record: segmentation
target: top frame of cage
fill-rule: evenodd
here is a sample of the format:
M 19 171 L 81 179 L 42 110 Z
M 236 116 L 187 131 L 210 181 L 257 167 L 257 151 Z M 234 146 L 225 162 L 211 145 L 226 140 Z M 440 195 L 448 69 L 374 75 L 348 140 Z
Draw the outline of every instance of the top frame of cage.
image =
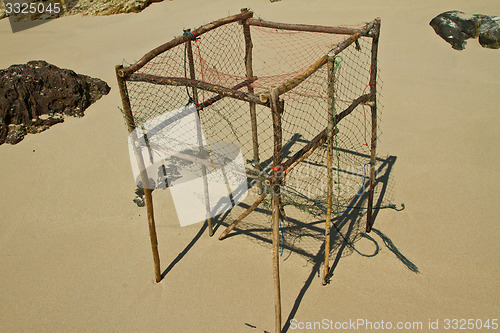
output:
M 162 85 L 191 87 L 213 93 L 211 98 L 202 102 L 201 107 L 207 106 L 223 97 L 230 97 L 262 105 L 269 106 L 271 89 L 277 89 L 279 95 L 291 91 L 334 57 L 350 46 L 360 48 L 359 39 L 364 38 L 378 38 L 380 30 L 380 19 L 356 26 L 327 26 L 279 23 L 253 18 L 254 13 L 246 8 L 239 14 L 217 20 L 193 30 L 185 30 L 184 34 L 148 52 L 137 62 L 127 67 L 117 68 L 117 74 L 127 81 L 145 82 Z M 248 89 L 239 90 L 244 87 Z

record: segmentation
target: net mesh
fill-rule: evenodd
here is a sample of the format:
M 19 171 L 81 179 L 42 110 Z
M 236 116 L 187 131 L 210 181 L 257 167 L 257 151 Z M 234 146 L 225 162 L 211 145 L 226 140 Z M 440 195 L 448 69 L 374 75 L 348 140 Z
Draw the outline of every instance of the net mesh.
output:
M 209 31 L 191 41 L 192 63 L 195 78 L 206 83 L 253 93 L 257 95 L 296 77 L 349 36 L 314 32 L 290 31 L 254 26 L 246 31 L 241 23 L 234 22 Z M 248 102 L 226 96 L 199 109 L 201 125 L 208 144 L 222 141 L 237 144 L 244 155 L 252 195 L 261 190 L 256 184 L 266 187 L 264 180 L 270 174 L 273 158 L 274 138 L 272 114 L 268 106 L 256 104 L 256 122 L 259 157 L 255 156 L 255 143 L 252 137 L 252 121 Z M 370 107 L 360 103 L 350 113 L 335 125 L 338 131 L 334 139 L 333 170 L 334 190 L 333 213 L 336 218 L 356 212 L 356 220 L 365 215 L 367 185 L 370 166 L 371 114 Z M 325 232 L 313 223 L 324 220 L 327 204 L 327 147 L 325 142 L 285 175 L 281 190 L 284 218 L 282 229 L 290 235 L 286 243 L 289 248 L 307 252 L 308 245 L 297 246 L 297 238 L 319 239 Z M 285 102 L 282 117 L 282 157 L 285 162 L 327 128 L 329 103 L 328 80 L 328 67 L 324 65 L 293 89 L 281 95 L 279 99 Z M 358 97 L 370 93 L 370 78 L 372 37 L 361 37 L 335 57 L 333 78 L 334 110 L 337 115 L 348 108 Z M 139 126 L 158 115 L 188 105 L 196 95 L 199 104 L 218 97 L 216 93 L 184 86 L 161 85 L 150 82 L 126 81 L 135 125 Z M 191 78 L 189 46 L 183 43 L 155 57 L 136 73 L 162 77 Z M 269 213 L 270 199 L 266 199 L 254 215 L 264 214 L 267 218 L 247 220 L 238 225 L 240 232 L 245 233 L 251 230 L 269 231 Z M 242 204 L 220 218 L 236 217 L 254 201 L 257 196 L 251 195 Z M 245 39 L 251 40 L 253 77 L 247 77 Z M 312 227 L 304 233 L 303 228 L 306 221 Z M 378 79 L 376 89 L 380 92 L 381 83 Z M 383 184 L 374 188 L 379 194 Z M 352 232 L 354 239 L 361 233 Z M 267 225 L 255 225 L 260 220 Z M 303 233 L 297 237 L 298 228 Z

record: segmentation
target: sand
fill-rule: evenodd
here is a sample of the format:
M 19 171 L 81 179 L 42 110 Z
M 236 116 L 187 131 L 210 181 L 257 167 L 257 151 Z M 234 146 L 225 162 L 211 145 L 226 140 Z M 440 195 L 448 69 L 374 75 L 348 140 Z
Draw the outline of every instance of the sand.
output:
M 139 59 L 144 53 L 182 33 L 182 28 L 192 28 L 249 7 L 266 20 L 329 25 L 359 23 L 379 16 L 383 19 L 379 56 L 383 87 L 382 135 L 379 144 L 380 155 L 397 155 L 391 188 L 393 200 L 406 203 L 405 211 L 381 210 L 375 225 L 421 270 L 418 275 L 409 270 L 377 239 L 382 251 L 371 259 L 354 254 L 343 256 L 336 266 L 332 283 L 324 288 L 311 263 L 295 253 L 280 262 L 284 321 L 312 322 L 326 319 L 335 322 L 363 319 L 373 322 L 423 322 L 423 332 L 429 332 L 428 322 L 438 320 L 442 332 L 447 319 L 495 319 L 500 316 L 499 259 L 498 197 L 500 153 L 498 137 L 499 51 L 482 48 L 472 39 L 465 50 L 458 53 L 434 33 L 428 22 L 440 12 L 453 9 L 500 16 L 499 1 L 415 1 L 402 4 L 398 1 L 313 1 L 285 0 L 274 3 L 267 1 L 210 1 L 190 0 L 158 2 L 140 13 L 101 17 L 65 17 L 13 35 L 7 20 L 0 20 L 0 68 L 37 59 L 108 81 L 113 90 L 89 108 L 84 118 L 71 119 L 38 135 L 28 135 L 20 144 L 0 146 L 2 200 L 0 204 L 0 332 L 40 331 L 211 332 L 260 332 L 273 330 L 274 315 L 270 249 L 244 237 L 232 237 L 222 242 L 208 236 L 200 223 L 180 229 L 168 190 L 155 197 L 162 269 L 172 266 L 161 283 L 155 284 L 145 211 L 132 204 L 134 186 L 126 143 L 127 131 L 118 108 L 120 101 L 114 74 L 114 65 Z M 370 244 L 361 239 L 358 247 L 370 250 Z M 184 250 L 181 260 L 171 263 Z

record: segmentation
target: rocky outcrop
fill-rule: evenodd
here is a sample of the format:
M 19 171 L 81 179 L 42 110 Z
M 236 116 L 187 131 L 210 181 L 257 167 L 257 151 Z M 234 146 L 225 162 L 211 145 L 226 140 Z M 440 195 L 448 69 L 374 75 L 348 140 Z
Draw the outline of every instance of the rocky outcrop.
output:
M 479 36 L 479 43 L 484 47 L 497 49 L 500 48 L 500 17 L 483 15 L 475 15 L 481 23 L 480 27 Z
M 84 111 L 93 103 L 110 91 L 110 87 L 104 81 L 84 75 L 78 74 L 71 70 L 59 68 L 44 61 L 31 61 L 26 64 L 18 65 L 13 65 L 6 69 L 0 70 L 0 145 L 4 142 L 14 144 L 22 140 L 27 133 L 37 133 L 45 130 L 57 123 L 63 122 L 65 115 L 80 117 L 84 116 Z
M 160 2 L 163 0 L 79 0 L 77 4 L 74 5 L 67 15 L 72 15 L 80 13 L 84 15 L 110 15 L 122 13 L 140 12 L 154 2 Z
M 470 38 L 478 38 L 481 46 L 488 48 L 496 49 L 500 48 L 500 18 L 495 16 L 491 16 L 479 14 L 475 14 L 471 17 L 466 17 L 464 13 L 459 11 L 448 11 L 440 14 L 431 20 L 429 24 L 432 26 L 436 33 L 452 46 L 455 50 L 463 50 L 466 44 L 466 40 Z
M 31 21 L 41 19 L 53 19 L 59 17 L 78 14 L 87 15 L 110 15 L 124 13 L 140 12 L 154 2 L 161 2 L 164 0 L 66 0 L 64 10 L 57 14 L 53 13 L 47 14 L 49 13 L 41 14 L 39 13 L 18 15 L 17 21 Z M 7 17 L 4 7 L 1 6 L 1 0 L 0 2 L 0 19 Z

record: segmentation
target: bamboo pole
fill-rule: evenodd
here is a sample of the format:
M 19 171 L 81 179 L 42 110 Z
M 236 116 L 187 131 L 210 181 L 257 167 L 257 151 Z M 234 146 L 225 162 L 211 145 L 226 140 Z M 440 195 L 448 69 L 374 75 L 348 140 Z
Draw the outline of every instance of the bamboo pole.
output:
M 377 107 L 376 94 L 377 72 L 377 59 L 380 30 L 380 25 L 381 23 L 378 17 L 373 28 L 373 38 L 371 52 L 370 86 L 371 101 L 370 105 L 371 109 L 371 120 L 372 126 L 371 145 L 370 168 L 369 193 L 368 199 L 366 232 L 370 233 L 373 223 L 372 217 L 373 215 L 373 203 L 375 179 L 376 146 L 377 140 Z
M 161 85 L 183 86 L 194 87 L 204 90 L 213 92 L 223 96 L 231 97 L 236 99 L 263 105 L 268 106 L 268 103 L 259 101 L 261 100 L 257 95 L 242 91 L 236 90 L 222 86 L 209 83 L 193 79 L 178 77 L 164 77 L 147 74 L 135 73 L 127 77 L 127 81 L 142 82 L 153 83 Z
M 211 216 L 210 217 L 211 210 L 209 194 L 207 175 L 206 165 L 202 164 L 201 167 L 203 181 L 205 202 L 206 215 L 206 219 L 208 227 L 208 231 L 210 238 L 214 233 Z M 190 72 L 190 77 L 193 81 L 196 79 L 194 60 L 193 56 L 191 39 L 187 39 L 185 43 L 186 43 L 186 49 L 187 53 Z M 200 148 L 200 152 L 201 154 L 204 145 L 202 135 L 201 122 L 200 124 L 200 128 L 197 129 L 197 141 Z M 196 106 L 199 102 L 197 88 L 194 86 L 192 86 L 193 100 Z M 198 119 L 200 119 L 199 109 L 197 107 L 196 112 L 197 110 Z M 190 30 L 188 29 L 183 32 L 190 32 Z
M 154 263 L 155 277 L 156 282 L 160 282 L 162 278 L 160 268 L 160 260 L 158 250 L 158 244 L 155 224 L 153 204 L 152 194 L 152 190 L 144 187 L 144 193 L 147 210 L 148 224 Z M 129 133 L 135 133 L 134 131 L 136 127 L 133 116 L 125 80 L 117 73 L 123 68 L 120 64 L 115 67 L 117 77 L 118 85 L 121 97 L 125 115 L 125 121 L 126 121 Z M 142 155 L 134 148 L 136 158 L 141 172 L 141 178 L 143 186 L 146 186 L 148 179 L 145 169 L 144 161 Z
M 334 56 L 341 52 L 348 47 L 353 43 L 363 36 L 369 36 L 372 29 L 376 21 L 373 21 L 365 26 L 363 29 L 359 30 L 354 34 L 350 36 L 340 43 L 335 47 L 326 55 L 322 57 L 304 71 L 298 75 L 284 83 L 279 86 L 278 87 L 279 96 L 293 89 L 309 77 L 319 69 L 326 63 L 329 56 Z M 270 91 L 266 91 L 261 93 L 259 97 L 261 102 L 265 103 L 269 100 L 270 96 Z
M 229 225 L 219 237 L 219 240 L 224 240 L 227 236 L 236 226 L 241 221 L 252 212 L 260 205 L 267 195 L 267 193 L 263 192 L 256 201 L 231 224 Z
M 329 284 L 329 267 L 330 245 L 331 218 L 332 214 L 333 196 L 333 177 L 332 173 L 333 151 L 334 123 L 335 119 L 334 94 L 334 85 L 333 85 L 335 65 L 334 61 L 334 57 L 329 57 L 328 62 L 328 80 L 327 84 L 328 100 L 328 115 L 327 138 L 327 209 L 325 225 L 324 260 L 324 268 L 323 285 Z
M 316 25 L 296 24 L 292 24 L 275 22 L 267 21 L 260 19 L 253 18 L 249 18 L 247 21 L 249 25 L 258 26 L 276 29 L 283 30 L 299 31 L 338 34 L 350 35 L 354 34 L 360 30 L 360 29 L 345 27 L 336 27 Z
M 280 287 L 279 264 L 279 234 L 280 212 L 280 196 L 281 176 L 274 170 L 271 180 L 272 212 L 272 252 L 273 274 L 274 288 L 275 310 L 275 332 L 281 332 L 281 294 Z M 271 107 L 273 123 L 274 139 L 273 168 L 281 168 L 282 150 L 282 136 L 281 115 L 283 111 L 283 107 L 279 100 L 279 95 L 277 87 L 276 88 L 271 89 Z
M 147 53 L 138 61 L 132 65 L 126 68 L 119 69 L 119 76 L 124 77 L 132 74 L 140 69 L 144 66 L 151 60 L 155 57 L 164 52 L 170 49 L 183 43 L 191 37 L 185 36 L 179 36 L 168 42 L 154 49 Z M 217 20 L 202 26 L 196 29 L 192 32 L 194 36 L 198 37 L 199 36 L 218 27 L 234 22 L 240 21 L 253 16 L 253 11 L 246 11 L 241 13 Z
M 254 167 L 260 175 L 262 169 L 259 162 L 260 158 L 259 153 L 258 130 L 257 126 L 256 105 L 254 102 L 249 102 L 251 123 L 252 137 L 253 149 L 253 153 Z M 242 21 L 244 37 L 245 41 L 245 60 L 246 76 L 250 78 L 254 76 L 253 71 L 253 43 L 252 43 L 250 27 L 248 23 L 248 19 Z M 260 180 L 256 182 L 257 189 L 261 192 L 262 190 L 262 184 Z M 248 85 L 248 92 L 254 95 L 254 89 L 252 85 Z M 248 9 L 242 9 L 242 12 L 246 10 Z

